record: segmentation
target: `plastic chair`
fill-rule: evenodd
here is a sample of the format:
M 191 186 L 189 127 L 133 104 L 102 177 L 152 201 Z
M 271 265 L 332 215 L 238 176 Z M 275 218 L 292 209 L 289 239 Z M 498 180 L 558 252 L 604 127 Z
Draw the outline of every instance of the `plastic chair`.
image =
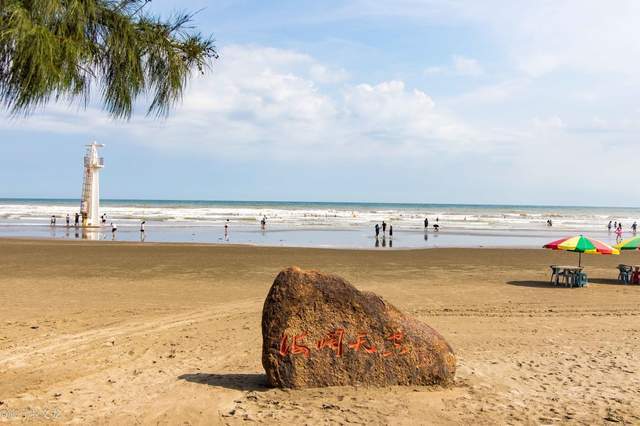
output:
M 578 272 L 575 274 L 576 284 L 579 287 L 584 287 L 588 285 L 588 281 L 587 274 L 584 272 Z
M 556 285 L 560 284 L 559 283 L 560 277 L 559 271 L 556 265 L 552 265 L 550 266 L 551 270 L 551 274 L 550 283 Z
M 630 266 L 624 265 L 620 265 L 618 266 L 619 272 L 618 280 L 623 283 L 626 284 L 630 284 L 632 281 L 632 269 Z

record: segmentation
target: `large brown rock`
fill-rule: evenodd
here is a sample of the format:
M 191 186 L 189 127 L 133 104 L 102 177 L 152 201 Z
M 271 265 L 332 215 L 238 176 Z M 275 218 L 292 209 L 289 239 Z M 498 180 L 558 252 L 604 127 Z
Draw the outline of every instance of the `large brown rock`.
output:
M 354 385 L 421 385 L 446 384 L 454 378 L 456 361 L 450 345 L 432 328 L 404 314 L 375 294 L 360 291 L 340 277 L 291 267 L 278 274 L 265 301 L 262 320 L 263 346 L 262 361 L 270 386 L 294 388 Z

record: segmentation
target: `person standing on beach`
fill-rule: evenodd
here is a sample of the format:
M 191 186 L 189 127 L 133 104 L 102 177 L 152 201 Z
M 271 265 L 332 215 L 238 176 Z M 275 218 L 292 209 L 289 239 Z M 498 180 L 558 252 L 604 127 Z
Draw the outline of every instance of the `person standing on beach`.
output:
M 147 221 L 143 220 L 140 225 L 140 241 L 143 242 L 145 241 L 145 226 L 146 222 Z
M 428 218 L 425 217 L 424 222 L 424 229 L 427 230 L 428 230 L 429 222 Z
M 389 227 L 389 236 L 391 240 L 393 236 L 393 227 L 391 224 Z
M 225 224 L 224 227 L 224 240 L 227 241 L 229 240 L 229 233 L 228 235 L 229 229 L 229 219 L 227 219 Z
M 632 231 L 634 235 L 636 234 L 637 230 L 637 223 L 635 220 L 632 225 Z
M 70 225 L 70 215 L 68 214 L 66 214 L 66 227 L 69 227 Z
M 112 239 L 115 240 L 115 238 L 117 230 L 117 225 L 112 222 L 111 223 Z
M 376 240 L 378 240 L 380 231 L 380 227 L 376 222 L 375 227 L 375 232 Z
M 57 216 L 53 215 L 51 217 L 51 226 L 56 226 L 56 217 Z
M 612 227 L 612 221 L 609 221 L 608 226 L 607 224 L 608 231 L 610 234 Z
M 79 215 L 80 217 L 79 213 L 76 212 L 75 215 L 74 222 L 74 226 L 77 227 L 79 226 Z
M 619 225 L 616 229 L 616 242 L 618 243 L 622 241 L 622 235 L 623 233 L 621 224 L 617 224 Z
M 382 231 L 383 235 L 386 235 L 386 227 L 387 225 L 384 220 L 382 223 Z

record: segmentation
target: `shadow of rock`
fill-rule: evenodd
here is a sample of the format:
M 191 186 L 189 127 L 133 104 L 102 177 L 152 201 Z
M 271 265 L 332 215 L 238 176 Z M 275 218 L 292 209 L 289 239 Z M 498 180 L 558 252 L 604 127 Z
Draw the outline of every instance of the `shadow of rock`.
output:
M 531 287 L 544 288 L 562 288 L 565 286 L 556 286 L 552 284 L 548 281 L 539 281 L 526 280 L 522 281 L 508 281 L 507 284 L 517 286 Z
M 185 374 L 178 376 L 178 379 L 196 383 L 222 387 L 235 390 L 248 391 L 264 391 L 270 389 L 267 384 L 266 374 L 243 374 L 239 373 L 219 374 L 195 373 L 191 374 Z

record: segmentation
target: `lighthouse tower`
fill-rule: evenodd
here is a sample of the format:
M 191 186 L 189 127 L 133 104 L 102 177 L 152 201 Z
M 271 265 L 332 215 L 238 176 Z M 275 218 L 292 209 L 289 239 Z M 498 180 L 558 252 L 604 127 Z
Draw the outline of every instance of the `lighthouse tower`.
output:
M 80 209 L 82 217 L 82 227 L 95 227 L 100 226 L 99 202 L 100 198 L 99 193 L 99 172 L 104 166 L 103 158 L 98 156 L 98 149 L 105 146 L 94 142 L 87 146 L 86 154 L 84 158 L 84 165 L 83 182 L 81 204 Z

